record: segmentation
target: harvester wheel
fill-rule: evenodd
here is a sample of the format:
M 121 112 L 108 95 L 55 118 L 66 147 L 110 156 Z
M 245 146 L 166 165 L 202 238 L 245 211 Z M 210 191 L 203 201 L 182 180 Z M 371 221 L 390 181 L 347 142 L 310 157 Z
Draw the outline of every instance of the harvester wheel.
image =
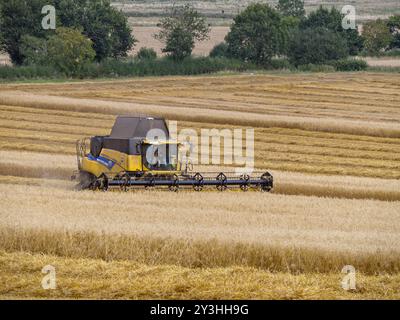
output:
M 218 191 L 225 191 L 227 188 L 226 181 L 227 183 L 227 178 L 225 174 L 224 173 L 220 173 L 217 177 L 216 180 L 220 183 L 216 186 Z
M 264 192 L 270 192 L 272 189 L 272 185 L 269 183 L 265 183 L 265 182 L 270 180 L 271 178 L 272 180 L 272 175 L 270 173 L 266 172 L 261 177 L 261 181 L 263 181 L 264 181 L 264 183 L 262 182 L 261 185 L 261 191 Z
M 83 190 L 92 189 L 97 179 L 96 178 L 94 175 L 88 172 L 84 171 L 80 171 L 79 174 L 79 184 L 75 187 L 79 190 Z
M 204 180 L 203 176 L 199 173 L 196 173 L 193 178 L 195 180 L 195 184 L 193 185 L 193 189 L 198 192 L 202 191 L 203 189 L 203 184 Z
M 240 178 L 243 182 L 240 187 L 241 190 L 245 192 L 247 192 L 249 189 L 249 184 L 250 176 L 247 174 L 243 174 Z
M 120 186 L 121 191 L 127 192 L 129 184 L 131 178 L 130 177 L 126 172 L 125 174 L 124 174 L 118 178 L 122 181 L 123 181 L 123 185 L 122 183 Z
M 174 173 L 173 179 L 173 183 L 169 186 L 169 190 L 173 192 L 178 192 L 179 188 L 179 177 L 175 174 Z
M 98 188 L 103 191 L 105 192 L 108 191 L 109 184 L 108 183 L 108 178 L 104 174 L 98 179 L 99 183 L 99 187 Z
M 151 190 L 155 185 L 155 181 L 156 177 L 152 174 L 151 173 L 146 176 L 146 180 L 148 180 L 149 184 L 144 187 L 146 191 L 147 190 Z

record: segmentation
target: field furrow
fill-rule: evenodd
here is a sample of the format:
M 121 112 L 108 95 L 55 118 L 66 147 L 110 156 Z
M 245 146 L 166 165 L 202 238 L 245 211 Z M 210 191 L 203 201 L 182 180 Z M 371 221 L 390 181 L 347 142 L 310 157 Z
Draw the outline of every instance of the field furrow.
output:
M 178 207 L 176 207 L 176 194 L 145 192 L 123 194 L 109 193 L 77 192 L 48 187 L 0 185 L 4 205 L 9 209 L 1 214 L 0 232 L 1 248 L 8 250 L 22 248 L 26 251 L 75 256 L 83 249 L 85 257 L 109 259 L 130 259 L 144 263 L 175 264 L 192 267 L 199 263 L 203 266 L 216 267 L 235 265 L 239 259 L 243 265 L 279 271 L 283 271 L 289 265 L 295 264 L 294 270 L 306 272 L 317 268 L 322 272 L 339 269 L 347 259 L 363 272 L 371 273 L 379 262 L 386 261 L 381 271 L 396 272 L 400 269 L 399 236 L 399 225 L 400 213 L 399 202 L 392 202 L 327 199 L 272 195 L 260 195 L 256 193 L 228 193 L 224 195 L 225 202 L 217 201 L 221 196 L 217 193 L 181 193 Z M 272 266 L 266 259 L 274 251 L 276 264 Z M 154 197 L 163 199 L 163 207 L 154 201 Z M 295 262 L 297 255 L 303 256 L 300 261 Z
M 388 179 L 362 178 L 339 176 L 333 176 L 338 169 L 334 166 L 324 167 L 325 171 L 328 169 L 332 171 L 332 176 L 317 175 L 318 167 L 313 165 L 303 168 L 296 162 L 292 167 L 288 167 L 294 171 L 288 172 L 276 170 L 280 165 L 275 165 L 269 162 L 268 166 L 258 167 L 260 169 L 271 170 L 275 178 L 275 188 L 274 193 L 280 194 L 297 195 L 310 195 L 326 197 L 369 199 L 396 201 L 400 201 L 400 180 Z M 31 152 L 26 152 L 26 150 L 0 150 L 0 178 L 3 178 L 0 183 L 12 183 L 13 179 L 21 182 L 17 184 L 25 182 L 35 183 L 36 186 L 39 181 L 32 180 L 32 178 L 55 179 L 69 180 L 72 174 L 76 169 L 76 158 L 72 151 L 64 154 Z M 233 169 L 228 167 L 222 168 L 206 166 L 199 166 L 198 171 L 218 171 L 216 170 L 229 171 Z M 307 168 L 313 175 L 299 173 L 302 172 L 307 172 Z
M 173 77 L 43 84 L 6 84 L 0 88 L 0 192 L 2 199 L 0 212 L 0 278 L 11 279 L 9 264 L 14 257 L 34 263 L 38 254 L 81 263 L 86 258 L 116 264 L 121 259 L 140 268 L 153 267 L 195 272 L 197 279 L 208 269 L 214 276 L 221 270 L 248 268 L 246 272 L 253 280 L 260 276 L 297 274 L 306 277 L 316 274 L 325 277 L 339 273 L 344 265 L 352 264 L 366 281 L 366 288 L 376 281 L 376 274 L 386 273 L 395 287 L 400 268 L 400 84 L 398 75 L 386 74 L 343 74 Z M 92 192 L 78 192 L 70 178 L 77 169 L 75 142 L 80 138 L 109 134 L 117 114 L 161 116 L 177 123 L 177 130 L 190 129 L 200 134 L 204 130 L 243 129 L 254 128 L 255 168 L 273 173 L 274 189 L 271 194 L 231 191 L 194 193 L 188 190 L 172 193 L 165 190 Z M 194 171 L 232 171 L 234 166 L 198 164 Z M 21 287 L 30 289 L 31 274 L 24 274 Z M 30 253 L 30 259 L 16 256 L 15 250 Z M 22 297 L 21 292 L 12 288 L 7 292 L 11 296 Z M 211 146 L 210 141 L 201 141 L 195 150 Z M 237 137 L 231 141 L 246 146 L 246 140 Z M 267 297 L 252 287 L 253 297 Z M 77 292 L 73 295 L 89 297 L 88 293 Z M 221 152 L 226 143 L 221 139 Z

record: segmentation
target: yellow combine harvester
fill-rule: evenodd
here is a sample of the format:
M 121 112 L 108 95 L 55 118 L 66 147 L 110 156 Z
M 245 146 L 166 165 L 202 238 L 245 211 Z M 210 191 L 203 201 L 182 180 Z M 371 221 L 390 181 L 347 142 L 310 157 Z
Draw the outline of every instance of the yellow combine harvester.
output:
M 118 116 L 109 136 L 97 136 L 77 141 L 78 174 L 73 177 L 79 179 L 79 189 L 101 190 L 105 191 L 112 187 L 118 187 L 124 190 L 135 187 L 156 188 L 167 188 L 172 191 L 177 191 L 181 188 L 192 188 L 196 191 L 200 191 L 207 187 L 213 186 L 222 192 L 229 187 L 237 187 L 244 191 L 251 189 L 257 189 L 268 192 L 272 190 L 273 184 L 273 176 L 267 172 L 260 174 L 258 178 L 253 178 L 246 174 L 238 176 L 233 174 L 217 173 L 205 173 L 193 172 L 192 167 L 189 162 L 183 163 L 180 156 L 181 144 L 171 140 L 168 128 L 164 119 L 147 117 Z M 147 137 L 150 130 L 161 133 L 150 141 Z

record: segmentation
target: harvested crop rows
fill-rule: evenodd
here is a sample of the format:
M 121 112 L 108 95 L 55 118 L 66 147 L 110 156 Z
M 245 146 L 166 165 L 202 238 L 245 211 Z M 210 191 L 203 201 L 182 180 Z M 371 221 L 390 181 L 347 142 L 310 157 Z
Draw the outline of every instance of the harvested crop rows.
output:
M 400 80 L 396 74 L 348 74 L 257 75 L 148 78 L 144 79 L 42 84 L 3 84 L 0 89 L 0 192 L 3 198 L 0 213 L 0 249 L 8 252 L 23 251 L 77 259 L 129 260 L 142 265 L 172 265 L 187 268 L 256 268 L 262 272 L 321 273 L 329 274 L 339 272 L 345 264 L 352 264 L 366 275 L 379 273 L 398 274 L 400 267 Z M 196 129 L 255 128 L 255 167 L 273 172 L 276 182 L 274 194 L 205 192 L 201 194 L 156 192 L 107 193 L 75 192 L 69 178 L 76 168 L 75 141 L 83 137 L 108 134 L 116 114 L 153 114 L 178 121 L 178 130 L 185 128 Z M 14 257 L 0 253 L 0 261 L 8 261 Z M 192 292 L 188 297 L 200 296 Z M 18 295 L 13 288 L 10 294 Z

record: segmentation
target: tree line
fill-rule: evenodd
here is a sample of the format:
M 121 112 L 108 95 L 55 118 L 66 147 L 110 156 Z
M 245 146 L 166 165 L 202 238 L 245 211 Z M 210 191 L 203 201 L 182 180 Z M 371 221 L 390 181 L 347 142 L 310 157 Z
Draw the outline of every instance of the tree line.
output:
M 260 65 L 268 65 L 274 56 L 286 56 L 292 64 L 296 66 L 308 64 L 322 64 L 358 55 L 379 55 L 389 50 L 400 48 L 400 15 L 395 15 L 386 20 L 380 19 L 368 22 L 363 26 L 363 32 L 359 33 L 357 24 L 354 28 L 344 28 L 343 23 L 345 15 L 335 8 L 328 9 L 321 6 L 306 17 L 303 0 L 279 0 L 276 8 L 260 3 L 251 4 L 235 18 L 230 30 L 223 43 L 216 47 L 211 54 L 215 56 L 223 55 L 250 61 Z
M 385 20 L 381 19 L 364 23 L 362 35 L 358 32 L 357 28 L 349 29 L 343 27 L 344 15 L 335 8 L 329 9 L 321 7 L 307 15 L 302 0 L 279 0 L 277 7 L 261 3 L 251 4 L 235 17 L 224 42 L 216 46 L 210 53 L 210 57 L 222 57 L 226 59 L 235 59 L 245 64 L 267 67 L 272 65 L 277 57 L 285 58 L 291 66 L 299 67 L 310 64 L 317 65 L 332 64 L 346 69 L 344 62 L 349 56 L 363 55 L 378 55 L 390 50 L 400 48 L 400 14 Z M 0 2 L 0 49 L 8 53 L 14 65 L 50 66 L 67 74 L 78 73 L 90 63 L 100 63 L 110 59 L 120 60 L 130 53 L 137 42 L 124 14 L 113 7 L 109 0 L 10 0 Z M 177 64 L 191 56 L 196 42 L 209 39 L 210 28 L 205 18 L 190 5 L 169 8 L 168 14 L 159 23 L 160 31 L 153 36 L 164 44 L 163 52 Z M 43 30 L 41 23 L 43 17 L 42 8 L 50 4 L 56 8 L 56 30 Z M 142 48 L 136 55 L 137 60 L 154 60 L 157 56 L 154 50 L 149 48 Z M 353 60 L 348 63 L 357 70 L 357 63 Z

